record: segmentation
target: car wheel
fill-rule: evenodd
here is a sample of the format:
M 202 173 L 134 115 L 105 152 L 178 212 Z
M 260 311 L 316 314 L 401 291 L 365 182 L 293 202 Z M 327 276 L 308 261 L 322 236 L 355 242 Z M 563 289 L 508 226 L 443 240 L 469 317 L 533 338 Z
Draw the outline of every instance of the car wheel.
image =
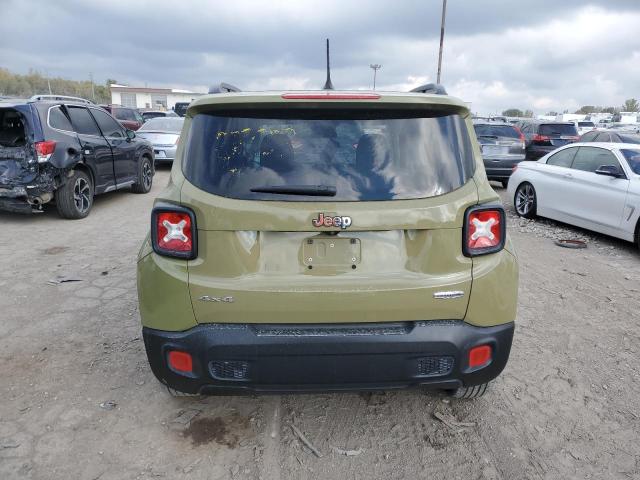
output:
M 173 397 L 200 397 L 200 395 L 198 394 L 192 394 L 179 391 L 167 386 L 167 390 L 169 394 Z
M 136 183 L 133 184 L 132 189 L 133 193 L 147 193 L 151 190 L 153 179 L 154 173 L 154 169 L 151 161 L 148 156 L 142 156 L 138 164 L 138 174 L 137 178 Z
M 451 397 L 458 399 L 472 399 L 482 397 L 486 392 L 489 384 L 488 382 L 479 385 L 468 387 L 460 387 L 454 390 L 448 392 Z
M 75 170 L 72 175 L 62 187 L 55 191 L 55 198 L 57 209 L 61 217 L 69 219 L 76 219 L 85 218 L 89 213 L 93 204 L 94 188 L 92 181 L 88 174 L 79 170 Z
M 535 218 L 537 209 L 537 199 L 534 187 L 529 182 L 521 183 L 516 190 L 514 198 L 514 204 L 516 212 L 519 216 L 526 218 Z

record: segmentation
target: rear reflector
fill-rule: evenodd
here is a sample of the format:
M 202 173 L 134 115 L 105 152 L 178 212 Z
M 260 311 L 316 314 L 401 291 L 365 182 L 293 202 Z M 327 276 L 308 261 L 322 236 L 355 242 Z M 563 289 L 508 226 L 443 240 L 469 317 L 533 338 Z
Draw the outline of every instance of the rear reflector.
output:
M 474 256 L 497 252 L 504 247 L 506 233 L 505 224 L 505 214 L 502 206 L 481 206 L 468 209 L 465 215 L 465 223 L 463 231 L 463 251 L 466 256 Z
M 193 364 L 192 357 L 189 353 L 180 351 L 174 351 L 176 350 L 168 352 L 168 362 L 170 367 L 174 370 L 180 372 L 185 372 L 189 373 L 193 372 Z
M 483 345 L 472 348 L 469 352 L 468 362 L 469 364 L 469 368 L 475 368 L 485 366 L 491 361 L 492 355 L 492 350 L 491 346 L 487 345 Z
M 195 258 L 197 254 L 196 243 L 197 234 L 195 226 L 195 216 L 191 210 L 184 207 L 160 204 L 153 208 L 151 218 L 152 246 L 156 253 L 161 255 L 186 259 L 191 259 Z
M 373 100 L 381 98 L 380 94 L 370 93 L 355 94 L 347 93 L 327 93 L 313 93 L 309 94 L 305 93 L 287 93 L 280 96 L 284 99 L 316 100 Z

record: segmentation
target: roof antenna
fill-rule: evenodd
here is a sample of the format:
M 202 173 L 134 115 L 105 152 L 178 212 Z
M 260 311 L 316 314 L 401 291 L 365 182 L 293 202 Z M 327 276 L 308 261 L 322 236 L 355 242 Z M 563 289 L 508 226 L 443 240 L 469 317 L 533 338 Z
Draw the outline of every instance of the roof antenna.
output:
M 333 84 L 332 84 L 330 76 L 330 67 L 329 46 L 329 40 L 327 37 L 326 42 L 326 57 L 327 71 L 327 75 L 325 84 L 323 88 L 325 90 L 334 90 Z

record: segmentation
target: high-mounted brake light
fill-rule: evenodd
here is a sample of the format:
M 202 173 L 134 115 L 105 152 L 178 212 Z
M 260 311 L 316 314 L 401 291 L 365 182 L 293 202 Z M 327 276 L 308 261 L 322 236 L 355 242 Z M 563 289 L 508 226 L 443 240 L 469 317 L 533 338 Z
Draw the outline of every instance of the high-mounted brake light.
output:
M 379 94 L 373 93 L 359 93 L 355 94 L 349 93 L 332 93 L 330 92 L 324 93 L 317 92 L 319 93 L 287 93 L 280 95 L 284 99 L 315 100 L 373 100 L 382 98 Z
M 195 217 L 192 211 L 186 208 L 177 206 L 160 204 L 153 209 L 151 217 L 152 219 L 151 229 L 152 237 L 152 247 L 157 254 L 167 256 L 186 259 L 192 259 L 196 257 L 197 253 L 197 234 L 195 224 Z
M 477 206 L 469 208 L 465 214 L 465 224 L 463 230 L 463 251 L 466 256 L 477 256 L 496 252 L 504 248 L 506 234 L 505 215 L 503 208 L 500 206 Z
M 46 141 L 36 142 L 34 143 L 38 159 L 38 163 L 44 163 L 48 161 L 55 150 L 56 142 L 51 140 Z

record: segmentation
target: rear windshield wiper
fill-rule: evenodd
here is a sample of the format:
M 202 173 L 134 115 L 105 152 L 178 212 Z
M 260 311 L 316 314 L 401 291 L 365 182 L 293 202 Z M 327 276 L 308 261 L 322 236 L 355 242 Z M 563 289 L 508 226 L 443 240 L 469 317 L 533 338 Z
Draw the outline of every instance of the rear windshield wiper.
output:
M 251 192 L 262 193 L 269 193 L 287 195 L 297 195 L 320 196 L 324 196 L 331 197 L 335 196 L 337 191 L 335 186 L 319 185 L 275 185 L 271 186 L 254 187 L 250 189 Z

